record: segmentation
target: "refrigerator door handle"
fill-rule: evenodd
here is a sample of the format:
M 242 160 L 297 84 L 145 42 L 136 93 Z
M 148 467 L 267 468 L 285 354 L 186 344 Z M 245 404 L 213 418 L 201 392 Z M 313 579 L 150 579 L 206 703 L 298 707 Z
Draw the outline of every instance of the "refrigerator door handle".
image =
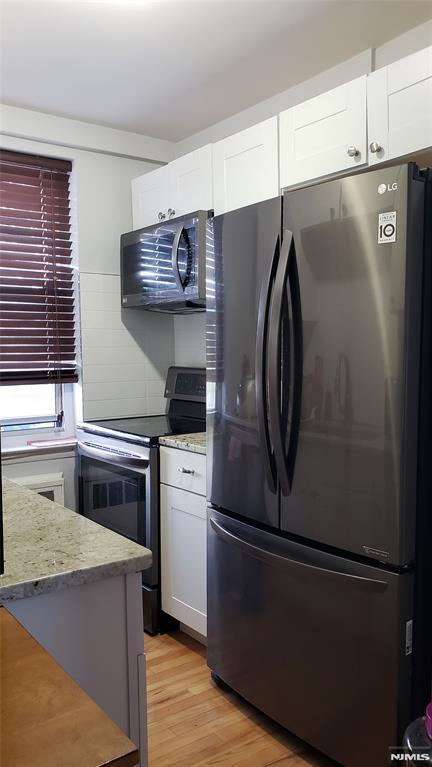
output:
M 293 344 L 293 384 L 291 418 L 291 422 L 287 458 L 287 463 L 290 486 L 292 488 L 294 469 L 297 451 L 301 417 L 301 405 L 303 378 L 303 332 L 300 287 L 294 238 L 291 232 L 286 233 L 292 236 L 291 242 L 288 269 L 288 278 L 291 303 Z
M 212 528 L 217 535 L 228 543 L 236 545 L 250 555 L 255 557 L 264 562 L 281 566 L 300 567 L 324 576 L 333 576 L 346 579 L 364 589 L 378 593 L 383 592 L 388 588 L 388 582 L 356 575 L 339 570 L 320 566 L 289 557 L 272 551 L 268 548 L 264 549 L 240 537 L 220 524 L 212 517 L 210 517 L 210 524 Z
M 285 231 L 280 253 L 271 303 L 269 321 L 269 352 L 268 356 L 269 364 L 269 415 L 271 435 L 274 448 L 274 452 L 280 486 L 284 495 L 289 495 L 291 489 L 290 476 L 288 470 L 286 458 L 281 415 L 281 341 L 282 307 L 288 275 L 289 257 L 293 239 L 292 232 Z
M 266 276 L 263 280 L 260 293 L 258 313 L 255 365 L 255 386 L 258 429 L 261 443 L 264 448 L 264 468 L 268 484 L 272 493 L 276 492 L 277 487 L 276 470 L 269 431 L 268 420 L 267 391 L 267 370 L 269 318 L 269 313 L 272 285 L 274 281 L 278 261 L 280 246 L 279 234 L 276 241 L 271 265 Z

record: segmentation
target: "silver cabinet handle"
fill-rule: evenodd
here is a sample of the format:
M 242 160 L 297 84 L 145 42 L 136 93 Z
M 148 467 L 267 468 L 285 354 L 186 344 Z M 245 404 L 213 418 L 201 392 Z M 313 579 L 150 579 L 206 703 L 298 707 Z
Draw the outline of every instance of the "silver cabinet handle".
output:
M 349 145 L 347 149 L 347 153 L 349 157 L 355 157 L 359 155 L 360 153 L 357 147 L 353 145 Z
M 168 213 L 168 218 L 171 218 L 175 216 L 175 210 L 171 208 L 168 208 L 167 215 Z
M 161 221 L 165 220 L 166 219 L 166 215 L 162 212 L 160 211 L 158 214 L 158 220 Z
M 188 469 L 184 467 L 178 467 L 177 470 L 180 473 L 188 475 L 194 475 L 195 473 L 196 472 L 192 469 Z
M 381 151 L 382 151 L 382 147 L 378 142 L 374 141 L 370 143 L 369 148 L 372 153 L 377 153 Z

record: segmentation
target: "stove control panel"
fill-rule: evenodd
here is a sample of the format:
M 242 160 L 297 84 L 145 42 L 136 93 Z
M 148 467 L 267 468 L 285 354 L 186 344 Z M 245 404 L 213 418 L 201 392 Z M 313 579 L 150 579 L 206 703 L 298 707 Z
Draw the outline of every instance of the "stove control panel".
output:
M 169 399 L 175 399 L 205 403 L 206 397 L 206 373 L 205 369 L 199 368 L 191 368 L 171 366 L 168 371 L 165 390 L 165 397 Z

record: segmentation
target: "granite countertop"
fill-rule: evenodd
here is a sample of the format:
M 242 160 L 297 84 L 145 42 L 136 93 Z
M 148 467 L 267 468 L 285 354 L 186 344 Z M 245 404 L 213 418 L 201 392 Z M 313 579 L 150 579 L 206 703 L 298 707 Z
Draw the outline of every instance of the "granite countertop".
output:
M 206 432 L 200 432 L 191 434 L 179 435 L 167 437 L 162 437 L 159 439 L 159 443 L 165 446 L 172 447 L 202 454 L 206 454 Z
M 7 479 L 3 479 L 3 509 L 5 573 L 0 576 L 0 605 L 10 600 L 16 600 L 52 591 L 56 591 L 118 575 L 142 571 L 151 565 L 151 551 L 63 507 Z

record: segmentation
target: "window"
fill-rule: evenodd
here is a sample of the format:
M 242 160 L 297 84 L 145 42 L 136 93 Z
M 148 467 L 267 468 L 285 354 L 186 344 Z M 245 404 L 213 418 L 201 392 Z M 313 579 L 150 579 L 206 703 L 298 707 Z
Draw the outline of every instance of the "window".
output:
M 61 427 L 63 418 L 63 407 L 62 386 L 55 384 L 37 384 L 30 387 L 28 385 L 4 386 L 0 388 L 0 420 L 2 431 L 15 431 L 20 429 L 51 428 Z
M 7 428 L 37 425 L 58 425 L 61 418 L 61 383 L 77 381 L 78 376 L 76 353 L 75 310 L 75 273 L 72 261 L 69 191 L 70 162 L 0 150 L 0 421 Z

